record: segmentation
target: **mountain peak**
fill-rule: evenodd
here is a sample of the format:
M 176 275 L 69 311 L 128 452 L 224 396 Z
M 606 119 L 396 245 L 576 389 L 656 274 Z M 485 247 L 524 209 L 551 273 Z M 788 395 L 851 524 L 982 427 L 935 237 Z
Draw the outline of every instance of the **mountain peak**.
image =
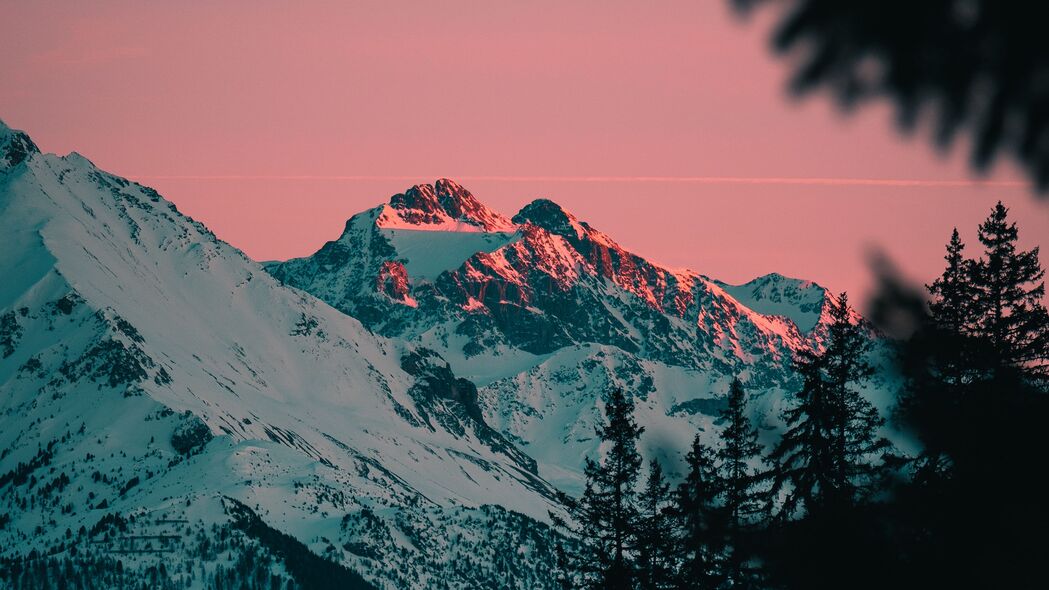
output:
M 575 216 L 553 201 L 541 198 L 533 201 L 521 209 L 519 213 L 512 218 L 513 222 L 519 224 L 529 223 L 542 228 L 550 232 L 572 240 L 581 238 L 586 232 L 586 225 L 578 221 Z
M 784 276 L 779 273 L 773 272 L 739 285 L 733 285 L 718 281 L 719 286 L 743 304 L 759 313 L 786 317 L 792 320 L 801 332 L 808 333 L 817 325 L 821 316 L 824 302 L 827 298 L 827 291 L 821 286 L 811 281 Z
M 410 229 L 448 231 L 513 232 L 517 229 L 511 220 L 489 208 L 478 200 L 467 190 L 457 183 L 447 178 L 440 178 L 433 184 L 420 184 L 412 186 L 403 193 L 394 195 L 378 219 L 379 226 L 388 229 Z
M 12 129 L 0 118 L 0 171 L 4 171 L 17 165 L 34 153 L 39 153 L 39 149 L 27 134 L 21 131 Z
M 392 196 L 389 202 L 390 206 L 396 209 L 410 212 L 417 217 L 425 215 L 437 215 L 442 211 L 435 193 L 434 186 L 430 184 L 418 184 L 409 188 L 404 192 Z
M 803 278 L 797 278 L 774 272 L 751 278 L 745 285 L 772 285 L 772 283 L 779 283 L 779 285 L 791 285 L 801 289 L 808 289 L 812 288 L 823 289 L 811 281 Z

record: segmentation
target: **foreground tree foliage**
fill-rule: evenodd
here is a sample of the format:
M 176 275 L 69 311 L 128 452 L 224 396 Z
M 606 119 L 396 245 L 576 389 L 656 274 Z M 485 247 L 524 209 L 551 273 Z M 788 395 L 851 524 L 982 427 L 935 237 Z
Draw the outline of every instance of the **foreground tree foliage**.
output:
M 847 297 L 843 292 L 837 299 L 832 315 L 827 346 L 823 352 L 802 352 L 794 366 L 803 379 L 803 388 L 797 393 L 798 405 L 787 410 L 783 416 L 788 428 L 769 457 L 774 466 L 772 494 L 781 519 L 789 519 L 802 514 L 814 516 L 848 510 L 865 498 L 879 471 L 880 456 L 889 444 L 877 434 L 882 421 L 874 407 L 856 388 L 873 374 L 873 369 L 866 359 L 869 341 L 852 319 Z
M 979 226 L 978 237 L 984 248 L 983 258 L 967 263 L 968 274 L 965 278 L 969 289 L 974 295 L 971 304 L 973 308 L 967 320 L 958 327 L 963 333 L 967 332 L 979 342 L 986 342 L 985 354 L 986 362 L 979 367 L 989 370 L 991 379 L 1008 378 L 1006 374 L 1019 372 L 1027 376 L 1043 378 L 1049 377 L 1049 365 L 1046 360 L 1046 351 L 1049 347 L 1049 315 L 1042 304 L 1045 293 L 1043 280 L 1044 274 L 1038 259 L 1038 247 L 1028 251 L 1017 251 L 1018 228 L 1007 220 L 1007 208 L 999 201 L 989 217 Z
M 1041 193 L 1049 189 L 1049 87 L 1042 82 L 1049 73 L 1049 46 L 1044 41 L 1043 24 L 1049 16 L 1049 7 L 1043 3 L 994 0 L 849 0 L 787 0 L 774 3 L 785 9 L 772 37 L 774 50 L 797 57 L 791 86 L 795 92 L 828 91 L 847 109 L 873 99 L 887 99 L 896 107 L 898 124 L 907 132 L 924 127 L 932 129 L 934 142 L 945 149 L 960 135 L 968 135 L 973 165 L 979 171 L 986 171 L 1003 150 L 1023 166 Z M 773 0 L 730 0 L 741 12 L 748 13 L 756 6 L 774 4 Z
M 1037 250 L 1017 251 L 1018 230 L 1008 219 L 1006 209 L 1000 202 L 979 229 L 979 240 L 984 249 L 981 258 L 964 259 L 958 238 L 952 236 L 945 273 L 929 288 L 934 297 L 930 315 L 913 319 L 918 329 L 905 345 L 899 360 L 909 385 L 899 407 L 901 425 L 913 431 L 925 445 L 913 480 L 899 489 L 894 505 L 904 535 L 899 538 L 902 565 L 916 584 L 964 587 L 1036 587 L 1044 584 L 1044 573 L 1039 566 L 1043 534 L 1049 524 L 1049 512 L 1044 499 L 1041 469 L 1049 447 L 1042 433 L 1049 406 L 1045 365 L 1049 360 L 1049 341 L 1045 335 L 1049 318 L 1041 302 L 1045 290 Z
M 808 589 L 837 588 L 1031 588 L 1044 586 L 1044 534 L 1049 525 L 1041 466 L 1049 452 L 1043 424 L 1049 413 L 1049 315 L 1042 303 L 1045 291 L 1037 250 L 1018 250 L 1018 231 L 1001 202 L 978 228 L 981 256 L 969 259 L 957 229 L 949 237 L 943 274 L 926 288 L 932 299 L 886 276 L 872 316 L 910 327 L 910 335 L 894 339 L 901 389 L 891 427 L 922 446 L 916 456 L 898 457 L 883 435 L 884 419 L 862 392 L 876 373 L 869 360 L 870 326 L 853 314 L 845 293 L 835 299 L 823 349 L 799 354 L 795 362 L 801 385 L 783 416 L 786 429 L 765 459 L 748 415 L 745 389 L 738 379 L 731 384 L 716 444 L 708 447 L 697 433 L 686 459 L 687 471 L 676 487 L 667 481 L 659 462 L 652 462 L 642 483 L 636 444 L 642 430 L 630 418 L 634 403 L 622 392 L 612 392 L 606 401 L 607 424 L 597 429 L 608 451 L 603 462 L 587 462 L 587 491 L 577 509 L 583 552 L 566 556 L 565 587 L 721 589 L 734 588 Z

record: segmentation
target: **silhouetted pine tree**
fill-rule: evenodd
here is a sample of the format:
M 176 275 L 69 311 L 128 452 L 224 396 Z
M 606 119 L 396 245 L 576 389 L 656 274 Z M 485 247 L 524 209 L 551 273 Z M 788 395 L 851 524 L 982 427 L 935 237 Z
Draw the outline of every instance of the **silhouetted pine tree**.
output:
M 684 590 L 706 590 L 720 587 L 724 580 L 723 570 L 725 553 L 723 510 L 718 506 L 718 496 L 722 493 L 712 450 L 704 446 L 697 433 L 692 443 L 691 449 L 687 456 L 688 474 L 677 490 L 677 514 L 681 531 L 682 553 L 680 566 L 678 570 L 678 587 Z
M 837 410 L 823 376 L 824 359 L 822 355 L 801 350 L 793 365 L 802 380 L 802 388 L 796 393 L 797 405 L 788 408 L 782 413 L 787 429 L 767 459 L 773 466 L 773 483 L 770 496 L 770 511 L 774 509 L 780 492 L 786 489 L 779 512 L 781 518 L 788 519 L 803 511 L 811 512 L 829 504 L 828 497 L 844 486 L 836 457 Z
M 730 520 L 729 524 L 737 528 L 745 526 L 751 517 L 760 510 L 760 500 L 755 489 L 754 463 L 761 459 L 761 446 L 757 441 L 757 431 L 752 424 L 748 415 L 746 393 L 739 379 L 734 379 L 730 386 L 727 406 L 719 415 L 726 424 L 721 436 L 723 444 L 717 452 L 718 470 L 724 492 L 724 506 Z
M 823 354 L 827 367 L 828 383 L 832 399 L 837 406 L 838 448 L 836 459 L 842 472 L 840 477 L 845 486 L 842 500 L 850 504 L 877 484 L 877 476 L 880 471 L 882 456 L 889 447 L 888 441 L 880 436 L 878 432 L 884 421 L 870 401 L 863 397 L 857 386 L 869 380 L 874 375 L 874 368 L 867 360 L 871 345 L 870 338 L 852 318 L 852 309 L 849 304 L 847 294 L 842 292 L 831 311 L 827 348 Z
M 1042 303 L 1045 292 L 1043 279 L 1044 272 L 1039 263 L 1037 247 L 1027 251 L 1017 251 L 1018 231 L 1016 225 L 1007 220 L 1008 209 L 999 201 L 987 219 L 978 228 L 978 239 L 984 247 L 983 257 L 973 265 L 972 281 L 976 294 L 975 324 L 974 334 L 989 344 L 989 370 L 994 375 L 1017 370 L 1041 378 L 1049 377 L 1049 315 Z
M 739 379 L 734 379 L 730 387 L 727 406 L 721 413 L 721 418 L 727 423 L 721 435 L 722 445 L 717 452 L 719 481 L 722 491 L 722 508 L 725 518 L 725 530 L 728 549 L 725 565 L 726 586 L 732 588 L 744 588 L 755 587 L 758 573 L 748 565 L 745 531 L 753 523 L 754 517 L 762 508 L 755 466 L 761 459 L 761 446 L 757 441 L 757 431 L 751 423 L 747 410 L 746 393 Z
M 964 333 L 971 328 L 974 292 L 974 285 L 972 284 L 973 262 L 964 257 L 965 244 L 961 241 L 958 230 L 954 228 L 946 250 L 945 260 L 947 264 L 943 273 L 927 288 L 933 298 L 929 306 L 932 317 L 936 324 L 943 329 L 958 333 Z
M 780 514 L 784 519 L 796 516 L 801 509 L 809 513 L 828 509 L 837 510 L 851 506 L 866 488 L 874 484 L 880 465 L 880 456 L 888 448 L 888 442 L 877 434 L 883 421 L 872 404 L 861 395 L 855 386 L 871 377 L 873 369 L 866 359 L 870 344 L 858 325 L 852 321 L 852 313 L 846 293 L 841 293 L 832 308 L 826 348 L 822 353 L 800 352 L 795 366 L 803 381 L 802 390 L 797 394 L 798 405 L 785 411 L 784 416 L 788 429 L 770 456 L 774 475 L 773 494 L 786 490 Z
M 1042 423 L 1049 410 L 1049 396 L 1045 390 L 1046 354 L 1046 312 L 1040 300 L 1044 292 L 1037 250 L 1016 252 L 1017 227 L 1008 221 L 1007 209 L 999 202 L 978 230 L 985 252 L 980 260 L 967 262 L 973 300 L 964 313 L 943 313 L 950 306 L 944 291 L 934 291 L 929 321 L 914 321 L 921 329 L 902 347 L 901 366 L 907 385 L 900 407 L 901 422 L 913 431 L 925 446 L 912 481 L 894 491 L 891 528 L 901 565 L 897 567 L 917 587 L 1037 587 L 1044 584 L 1044 570 L 1040 566 L 1044 532 L 1049 526 L 1049 514 L 1044 497 L 1043 473 L 1036 468 L 1049 453 Z M 944 354 L 951 354 L 958 331 L 965 332 L 965 369 L 960 380 L 944 364 Z M 945 274 L 953 273 L 950 256 Z
M 679 540 L 676 534 L 675 525 L 672 511 L 673 505 L 670 486 L 666 481 L 660 463 L 655 459 L 651 459 L 645 487 L 639 497 L 639 517 L 637 544 L 637 581 L 640 588 L 656 590 L 674 588 L 674 573 L 676 569 L 676 556 Z
M 948 477 L 951 460 L 944 450 L 952 444 L 943 436 L 946 430 L 938 426 L 958 422 L 961 403 L 967 386 L 988 372 L 977 367 L 982 351 L 986 346 L 974 333 L 977 322 L 976 288 L 974 282 L 976 262 L 964 256 L 965 246 L 956 227 L 946 247 L 945 267 L 940 277 L 925 287 L 932 298 L 928 303 L 929 316 L 911 317 L 911 324 L 919 328 L 901 348 L 900 363 L 906 381 L 896 410 L 902 426 L 923 432 L 924 450 L 914 461 L 913 480 L 924 485 L 937 486 L 943 478 Z M 913 313 L 922 314 L 917 307 Z
M 596 430 L 607 450 L 600 464 L 588 458 L 585 465 L 586 487 L 580 503 L 580 515 L 584 553 L 581 564 L 584 584 L 589 587 L 607 590 L 633 588 L 635 569 L 632 547 L 636 539 L 638 517 L 636 503 L 636 486 L 642 461 L 635 444 L 643 430 L 633 419 L 634 402 L 617 389 L 604 396 L 606 423 Z
M 936 378 L 949 385 L 960 385 L 972 379 L 978 340 L 972 338 L 975 319 L 974 313 L 976 289 L 974 283 L 975 261 L 963 257 L 965 246 L 955 228 L 947 245 L 945 258 L 946 266 L 942 274 L 927 288 L 932 298 L 929 304 L 931 326 L 935 331 L 935 344 L 930 351 L 931 370 L 936 374 Z
M 555 587 L 561 590 L 570 590 L 573 588 L 571 571 L 571 563 L 567 552 L 562 541 L 558 540 L 555 544 L 554 550 L 555 556 Z M 563 525 L 563 521 L 554 523 Z
M 796 395 L 796 404 L 783 412 L 787 430 L 769 456 L 773 483 L 769 493 L 769 508 L 779 512 L 759 538 L 764 574 L 769 580 L 768 586 L 811 590 L 827 588 L 870 588 L 873 580 L 883 582 L 882 571 L 867 571 L 887 559 L 895 549 L 885 540 L 873 496 L 886 479 L 881 477 L 888 443 L 877 435 L 882 421 L 874 407 L 861 394 L 859 387 L 874 371 L 867 361 L 869 337 L 855 320 L 844 293 L 831 303 L 824 350 L 799 352 L 794 363 L 803 385 Z

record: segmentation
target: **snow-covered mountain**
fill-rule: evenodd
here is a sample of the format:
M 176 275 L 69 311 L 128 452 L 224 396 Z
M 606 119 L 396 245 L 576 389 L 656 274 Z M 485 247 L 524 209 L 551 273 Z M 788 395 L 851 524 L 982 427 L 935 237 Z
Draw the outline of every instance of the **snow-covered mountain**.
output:
M 415 186 L 348 220 L 342 235 L 308 258 L 259 265 L 183 214 L 153 190 L 100 170 L 81 155 L 43 155 L 27 135 L 0 123 L 0 558 L 0 583 L 29 576 L 87 576 L 107 587 L 158 586 L 166 578 L 180 587 L 237 586 L 249 575 L 257 587 L 292 579 L 305 588 L 318 577 L 341 587 L 550 588 L 554 539 L 548 515 L 563 512 L 557 491 L 579 492 L 583 459 L 602 452 L 594 435 L 604 391 L 620 386 L 636 397 L 644 454 L 661 457 L 672 474 L 696 430 L 714 439 L 728 381 L 739 375 L 752 393 L 752 411 L 768 441 L 776 437 L 779 410 L 796 384 L 790 363 L 797 350 L 821 346 L 833 300 L 818 284 L 771 274 L 737 286 L 646 260 L 548 199 L 536 200 L 508 219 L 450 180 Z
M 551 552 L 548 512 L 560 510 L 552 487 L 538 475 L 535 462 L 486 421 L 501 414 L 431 349 L 382 336 L 303 291 L 287 287 L 151 189 L 99 170 L 85 157 L 42 154 L 25 134 L 0 125 L 0 558 L 71 559 L 116 586 L 155 584 L 159 574 L 192 588 L 241 571 L 303 582 L 320 571 L 348 587 L 546 587 Z M 436 272 L 435 266 L 457 267 L 526 241 L 528 231 L 484 207 L 449 182 L 408 193 L 348 224 L 346 237 L 311 263 L 330 271 L 331 289 L 324 295 L 376 327 L 385 309 L 432 309 L 451 274 Z M 431 244 L 411 241 L 421 233 L 403 227 L 426 228 L 428 234 L 453 237 L 437 261 L 423 259 Z M 416 316 L 399 313 L 380 332 L 388 334 L 422 329 Z M 473 328 L 494 342 L 513 343 L 493 323 Z M 355 306 L 330 296 L 353 286 Z M 484 349 L 484 353 L 512 356 L 512 347 Z M 449 311 L 470 301 L 440 303 Z M 482 294 L 474 305 L 498 302 Z M 448 343 L 470 336 L 446 334 Z M 561 245 L 551 233 L 541 239 Z
M 664 454 L 672 466 L 697 429 L 716 433 L 715 419 L 732 376 L 740 375 L 754 396 L 754 414 L 770 430 L 775 428 L 783 393 L 795 385 L 790 361 L 799 349 L 820 346 L 834 301 L 825 289 L 811 282 L 771 274 L 735 287 L 690 270 L 671 269 L 628 251 L 608 236 L 548 199 L 535 200 L 509 219 L 483 205 L 457 183 L 443 178 L 434 184 L 415 185 L 382 205 L 349 218 L 342 234 L 309 257 L 267 264 L 267 269 L 282 282 L 305 290 L 356 318 L 380 335 L 417 342 L 442 354 L 456 372 L 480 386 L 479 403 L 487 420 L 538 461 L 541 475 L 569 492 L 580 491 L 582 459 L 599 452 L 593 425 L 600 416 L 602 392 L 621 386 L 639 398 L 639 420 L 647 429 L 641 443 L 649 455 Z

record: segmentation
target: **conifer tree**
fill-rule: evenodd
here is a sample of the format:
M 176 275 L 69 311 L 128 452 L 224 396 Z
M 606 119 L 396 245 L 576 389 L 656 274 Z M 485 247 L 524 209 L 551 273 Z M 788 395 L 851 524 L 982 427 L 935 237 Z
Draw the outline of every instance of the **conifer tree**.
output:
M 562 541 L 557 540 L 554 547 L 555 561 L 554 565 L 555 569 L 555 587 L 561 590 L 569 590 L 573 589 L 571 571 L 571 563 L 567 552 Z M 563 526 L 563 521 L 555 521 L 555 524 Z
M 944 258 L 947 264 L 943 274 L 926 288 L 933 297 L 929 307 L 935 324 L 943 329 L 962 334 L 971 327 L 974 287 L 972 283 L 973 262 L 964 257 L 965 244 L 961 241 L 958 230 L 954 227 Z
M 972 281 L 975 292 L 976 336 L 986 341 L 989 348 L 988 368 L 995 378 L 1010 370 L 1016 370 L 1041 378 L 1049 377 L 1049 314 L 1041 302 L 1045 294 L 1044 271 L 1039 264 L 1039 248 L 1026 251 L 1017 250 L 1018 231 L 1016 225 L 1008 220 L 1008 209 L 999 201 L 987 219 L 978 228 L 978 238 L 984 248 L 983 257 L 973 265 Z
M 824 359 L 820 354 L 802 350 L 793 364 L 802 381 L 802 388 L 796 393 L 797 405 L 785 409 L 782 416 L 788 428 L 768 457 L 773 466 L 772 474 L 774 478 L 770 496 L 775 503 L 779 492 L 786 490 L 779 513 L 780 518 L 789 519 L 802 511 L 811 512 L 829 504 L 829 499 L 844 485 L 839 479 L 834 455 L 836 426 L 834 407 L 823 374 Z
M 717 452 L 719 481 L 721 486 L 727 549 L 725 568 L 726 586 L 730 588 L 744 588 L 755 587 L 756 573 L 748 564 L 745 542 L 745 532 L 761 508 L 761 502 L 755 465 L 761 459 L 761 447 L 757 441 L 757 433 L 748 416 L 746 393 L 739 379 L 734 379 L 730 387 L 727 406 L 720 414 L 726 425 L 721 435 L 722 445 Z
M 635 445 L 643 429 L 633 419 L 634 401 L 617 388 L 608 393 L 604 398 L 606 423 L 598 427 L 597 433 L 606 449 L 603 460 L 599 463 L 588 458 L 585 465 L 586 488 L 580 503 L 582 542 L 585 548 L 583 581 L 589 587 L 607 590 L 633 588 L 635 564 L 633 560 L 638 518 L 636 503 L 636 487 L 642 462 Z
M 757 441 L 757 431 L 752 424 L 747 413 L 747 397 L 742 384 L 738 379 L 734 379 L 730 386 L 727 406 L 719 415 L 726 424 L 721 436 L 723 444 L 717 453 L 720 479 L 724 490 L 724 505 L 731 526 L 740 528 L 746 525 L 750 517 L 760 509 L 760 503 L 755 488 L 754 464 L 761 456 L 761 447 Z
M 974 326 L 975 296 L 976 291 L 973 278 L 976 267 L 975 262 L 964 257 L 965 246 L 955 228 L 946 249 L 946 266 L 940 277 L 926 287 L 932 298 L 929 304 L 932 331 L 928 334 L 932 339 L 928 345 L 933 377 L 948 386 L 959 386 L 971 380 L 976 343 L 972 336 Z
M 950 459 L 944 450 L 952 445 L 943 435 L 954 429 L 947 425 L 959 422 L 960 401 L 966 396 L 963 391 L 982 371 L 976 366 L 981 350 L 985 348 L 974 334 L 977 307 L 974 277 L 977 268 L 974 260 L 964 257 L 965 244 L 961 241 L 958 230 L 954 228 L 946 248 L 945 267 L 941 275 L 926 288 L 931 296 L 928 307 L 930 314 L 914 318 L 917 330 L 900 350 L 899 362 L 907 381 L 900 395 L 897 416 L 906 427 L 922 433 L 924 450 L 914 463 L 913 481 L 922 485 L 939 485 L 948 474 Z
M 856 387 L 874 376 L 874 369 L 867 359 L 871 346 L 871 340 L 852 319 L 852 309 L 849 304 L 847 294 L 842 292 L 831 312 L 832 319 L 828 333 L 828 345 L 823 355 L 826 361 L 831 398 L 836 406 L 838 452 L 836 459 L 842 472 L 838 477 L 844 486 L 842 500 L 848 504 L 855 500 L 860 487 L 874 486 L 881 456 L 889 447 L 888 441 L 877 434 L 884 421 L 871 402 L 864 397 Z
M 877 561 L 884 565 L 894 558 L 899 564 L 885 568 L 901 573 L 911 587 L 1036 587 L 1044 583 L 1044 568 L 1040 568 L 1043 540 L 1049 521 L 1044 495 L 1044 472 L 1031 466 L 1040 465 L 1048 451 L 1041 422 L 1049 411 L 1049 398 L 1038 372 L 1045 373 L 1045 310 L 1041 303 L 1043 274 L 1037 259 L 1037 250 L 1017 251 L 1018 228 L 1008 220 L 1008 210 L 999 202 L 979 228 L 979 241 L 984 250 L 979 260 L 965 260 L 959 238 L 952 236 L 943 276 L 930 287 L 932 318 L 912 316 L 918 331 L 901 346 L 900 369 L 906 380 L 898 417 L 924 446 L 910 481 L 898 482 L 882 507 L 874 509 L 895 552 Z M 963 356 L 959 357 L 956 337 L 960 332 Z
M 676 552 L 678 541 L 676 537 L 672 511 L 672 499 L 670 491 L 670 485 L 666 482 L 661 465 L 656 459 L 651 459 L 644 489 L 639 497 L 639 519 L 637 546 L 638 562 L 638 572 L 637 581 L 640 588 L 657 590 L 674 587 L 674 573 L 676 565 Z
M 677 513 L 680 524 L 682 547 L 682 557 L 678 572 L 678 587 L 684 590 L 703 590 L 719 587 L 723 581 L 724 535 L 723 512 L 718 505 L 718 497 L 721 493 L 713 452 L 704 445 L 697 433 L 692 443 L 691 449 L 687 456 L 688 474 L 677 490 Z
M 826 348 L 821 352 L 802 351 L 796 361 L 796 369 L 804 383 L 797 396 L 798 405 L 785 411 L 784 416 L 788 428 L 769 458 L 775 466 L 773 492 L 783 491 L 789 481 L 790 488 L 784 497 L 781 516 L 790 518 L 803 508 L 807 513 L 846 508 L 855 502 L 863 488 L 874 483 L 880 460 L 889 443 L 876 432 L 883 422 L 871 403 L 854 387 L 871 376 L 874 368 L 865 360 L 870 344 L 858 325 L 853 322 L 847 295 L 842 292 L 832 308 Z

